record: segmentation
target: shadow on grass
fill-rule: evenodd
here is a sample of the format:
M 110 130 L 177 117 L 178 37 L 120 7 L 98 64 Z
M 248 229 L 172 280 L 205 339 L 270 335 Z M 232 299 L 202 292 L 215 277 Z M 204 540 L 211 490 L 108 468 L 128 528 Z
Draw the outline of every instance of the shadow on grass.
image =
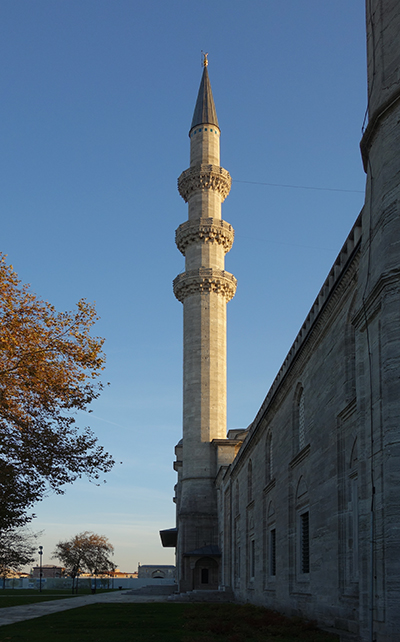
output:
M 39 602 L 50 601 L 60 599 L 77 597 L 89 594 L 92 594 L 90 589 L 80 591 L 77 595 L 71 593 L 71 590 L 47 590 L 40 592 L 36 590 L 28 589 L 20 589 L 14 590 L 12 589 L 0 590 L 0 614 L 2 608 L 32 604 Z M 97 593 L 111 592 L 111 590 L 103 589 L 101 590 L 97 590 Z
M 288 618 L 274 611 L 248 604 L 244 605 L 234 604 L 201 604 L 189 606 L 185 614 L 184 630 L 192 632 L 182 637 L 182 642 L 300 642 L 339 642 L 339 636 L 329 634 L 318 629 L 315 623 L 299 618 Z
M 265 609 L 248 605 L 224 604 L 187 604 L 153 603 L 133 604 L 97 604 L 18 623 L 0 628 L 0 642 L 71 642 L 125 642 L 129 641 L 140 642 L 338 642 L 339 638 L 317 630 L 314 624 L 298 619 L 289 619 Z

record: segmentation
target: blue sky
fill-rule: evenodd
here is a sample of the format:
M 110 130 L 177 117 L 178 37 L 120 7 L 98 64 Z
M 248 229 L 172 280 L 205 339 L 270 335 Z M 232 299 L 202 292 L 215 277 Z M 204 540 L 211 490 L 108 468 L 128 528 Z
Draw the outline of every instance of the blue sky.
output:
M 111 384 L 81 423 L 90 426 L 119 463 L 100 488 L 84 480 L 67 488 L 65 496 L 50 496 L 37 506 L 34 530 L 43 529 L 44 563 L 49 563 L 55 542 L 87 529 L 106 535 L 115 546 L 115 561 L 123 570 L 134 570 L 138 563 L 174 563 L 173 549 L 161 549 L 158 530 L 174 526 L 173 487 L 176 481 L 172 466 L 174 446 L 181 436 L 182 376 L 182 307 L 172 294 L 172 280 L 185 266 L 174 242 L 174 231 L 187 217 L 187 209 L 176 188 L 176 179 L 189 163 L 189 129 L 201 75 L 201 50 L 209 51 L 209 72 L 221 130 L 221 164 L 233 175 L 232 191 L 223 206 L 223 218 L 235 227 L 235 242 L 225 264 L 238 280 L 237 296 L 228 304 L 228 427 L 246 427 L 253 419 L 362 206 L 365 180 L 358 148 L 366 103 L 364 1 L 278 0 L 215 0 L 211 3 L 151 0 L 3 0 L 0 6 L 1 104 L 0 204 L 2 219 L 0 248 L 23 281 L 60 310 L 71 309 L 81 296 L 95 302 L 100 318 L 95 333 L 106 338 L 107 367 L 104 377 Z

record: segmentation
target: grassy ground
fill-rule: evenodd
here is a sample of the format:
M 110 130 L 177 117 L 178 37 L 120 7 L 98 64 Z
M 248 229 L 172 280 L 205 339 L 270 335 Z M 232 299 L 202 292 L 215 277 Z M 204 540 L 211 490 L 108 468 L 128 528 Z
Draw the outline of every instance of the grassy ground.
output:
M 16 606 L 38 602 L 53 600 L 72 597 L 76 597 L 76 594 L 72 595 L 71 589 L 63 590 L 43 590 L 42 592 L 32 589 L 0 589 L 0 609 L 5 607 Z M 78 596 L 91 593 L 91 590 L 83 588 L 79 590 Z M 96 593 L 101 593 L 108 592 L 108 589 L 97 589 Z
M 299 619 L 289 619 L 265 609 L 248 605 L 226 604 L 193 604 L 146 603 L 142 604 L 97 604 L 7 626 L 0 627 L 0 642 L 72 642 L 145 642 L 339 642 L 339 638 L 317 630 L 312 623 L 307 623 Z

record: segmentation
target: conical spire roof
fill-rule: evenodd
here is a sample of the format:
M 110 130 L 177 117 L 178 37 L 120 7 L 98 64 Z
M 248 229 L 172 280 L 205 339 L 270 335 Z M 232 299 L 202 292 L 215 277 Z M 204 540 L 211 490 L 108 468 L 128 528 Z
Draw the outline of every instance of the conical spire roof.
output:
M 191 129 L 197 125 L 206 124 L 212 124 L 219 127 L 216 111 L 209 78 L 207 66 L 205 64 L 204 68 L 193 116 L 191 125 Z

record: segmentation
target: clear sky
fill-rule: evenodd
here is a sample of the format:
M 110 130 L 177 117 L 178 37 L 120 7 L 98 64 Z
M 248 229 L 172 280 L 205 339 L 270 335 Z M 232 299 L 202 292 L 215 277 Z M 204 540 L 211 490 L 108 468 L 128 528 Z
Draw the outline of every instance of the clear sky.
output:
M 184 269 L 183 258 L 174 245 L 174 231 L 187 217 L 187 208 L 176 189 L 177 176 L 189 166 L 189 129 L 201 76 L 201 50 L 209 51 L 209 72 L 221 130 L 221 164 L 233 175 L 232 191 L 222 207 L 223 218 L 233 225 L 237 236 L 225 265 L 238 279 L 237 295 L 228 305 L 228 428 L 246 427 L 254 417 L 363 204 L 364 174 L 358 149 L 366 103 L 364 0 L 267 0 L 196 2 L 188 0 L 3 0 L 0 4 L 1 166 L 0 177 L 1 249 L 24 282 L 29 282 L 36 293 L 62 310 L 71 309 L 81 296 L 95 302 L 101 317 L 95 333 L 106 338 L 107 366 L 104 377 L 110 384 L 81 423 L 90 426 L 119 463 L 100 488 L 84 480 L 66 488 L 65 496 L 50 496 L 37 506 L 33 530 L 43 529 L 44 563 L 49 563 L 55 543 L 85 529 L 106 535 L 115 546 L 115 561 L 122 570 L 134 570 L 141 564 L 174 564 L 173 549 L 162 549 L 157 531 L 174 526 L 173 487 L 176 481 L 172 466 L 174 446 L 181 437 L 182 390 L 182 307 L 172 294 L 172 279 Z

